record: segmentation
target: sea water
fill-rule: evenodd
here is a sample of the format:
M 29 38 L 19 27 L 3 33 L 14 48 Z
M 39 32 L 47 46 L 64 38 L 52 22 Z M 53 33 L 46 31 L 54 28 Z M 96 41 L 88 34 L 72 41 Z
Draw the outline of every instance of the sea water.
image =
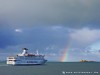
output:
M 40 65 L 26 66 L 10 66 L 5 64 L 7 63 L 3 62 L 1 63 L 0 64 L 0 75 L 100 75 L 100 63 L 98 62 L 83 62 L 85 63 L 79 62 L 48 62 L 44 65 Z

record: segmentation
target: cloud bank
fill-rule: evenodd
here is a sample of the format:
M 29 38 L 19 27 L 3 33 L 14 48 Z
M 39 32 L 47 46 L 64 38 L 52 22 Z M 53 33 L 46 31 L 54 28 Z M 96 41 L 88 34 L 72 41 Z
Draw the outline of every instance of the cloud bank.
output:
M 79 28 L 87 26 L 88 27 L 94 28 L 98 28 L 100 23 L 100 9 L 99 11 L 100 3 L 99 5 L 100 1 L 98 0 L 28 0 L 30 1 L 24 0 L 12 0 L 6 1 L 8 0 L 4 1 L 6 0 L 0 0 L 0 13 L 1 19 L 2 17 L 4 21 L 5 20 L 15 26 L 26 25 L 26 26 L 33 25 L 62 25 L 74 28 Z
M 77 29 L 77 30 L 73 30 L 73 32 L 72 33 L 70 33 L 70 38 L 71 38 L 72 42 L 74 44 L 74 46 L 80 46 L 80 47 L 85 47 L 89 45 L 91 45 L 99 40 L 100 40 L 100 37 L 99 34 L 100 34 L 100 30 L 93 30 L 93 29 L 89 29 L 89 28 Z M 77 44 L 76 43 L 77 43 Z M 76 45 L 75 44 L 76 44 Z

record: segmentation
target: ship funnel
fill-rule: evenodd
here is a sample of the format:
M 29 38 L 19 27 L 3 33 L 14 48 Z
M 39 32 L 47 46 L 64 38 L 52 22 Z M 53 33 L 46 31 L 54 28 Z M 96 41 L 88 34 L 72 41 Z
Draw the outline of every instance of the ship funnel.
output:
M 22 48 L 22 50 L 29 50 L 26 48 Z
M 28 53 L 27 50 L 29 49 L 26 48 L 21 49 L 24 51 L 22 53 L 23 55 Z

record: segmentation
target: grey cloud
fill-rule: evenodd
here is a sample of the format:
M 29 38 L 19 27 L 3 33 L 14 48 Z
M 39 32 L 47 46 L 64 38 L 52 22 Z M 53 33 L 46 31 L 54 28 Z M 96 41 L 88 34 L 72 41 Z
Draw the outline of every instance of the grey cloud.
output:
M 100 35 L 99 37 L 100 31 L 100 30 L 95 30 L 97 29 L 94 30 L 86 28 L 82 28 L 84 29 L 74 30 L 72 30 L 74 31 L 70 33 L 70 36 L 72 44 L 74 47 L 78 47 L 82 48 L 83 46 L 83 48 L 88 46 L 94 43 L 95 43 L 100 40 Z
M 1 27 L 0 28 L 0 48 L 4 48 L 8 46 L 9 45 L 16 45 L 17 43 L 13 34 L 14 34 L 12 31 L 12 29 L 8 27 L 7 28 Z
M 61 46 L 61 47 L 66 45 L 68 43 L 64 41 L 67 41 L 67 38 L 69 38 L 67 33 L 66 35 L 65 32 L 68 33 L 68 32 L 67 30 L 63 30 L 63 28 L 59 29 L 58 27 L 58 30 L 56 26 L 56 28 L 52 27 L 44 27 L 46 26 L 42 27 L 34 27 L 34 26 L 30 28 L 31 27 L 27 28 L 25 27 L 24 29 L 23 27 L 21 32 L 16 32 L 15 30 L 17 29 L 12 28 L 9 26 L 3 25 L 2 27 L 1 25 L 0 32 L 1 32 L 0 35 L 0 43 L 1 41 L 0 46 L 0 48 L 8 47 L 9 46 L 13 46 L 25 44 L 33 44 L 34 49 L 35 48 L 39 48 L 38 47 L 41 49 L 42 49 L 50 45 L 54 45 Z
M 100 9 L 99 11 L 100 3 L 99 5 L 100 1 L 98 0 L 28 0 L 30 1 L 24 0 L 11 0 L 7 1 L 3 0 L 0 0 L 0 8 L 1 6 L 0 11 L 1 11 L 0 14 L 1 15 L 7 19 L 13 24 L 17 24 L 17 26 L 22 24 L 27 26 L 32 25 L 42 24 L 49 25 L 62 25 L 75 28 L 85 27 L 85 26 L 98 28 L 100 23 Z

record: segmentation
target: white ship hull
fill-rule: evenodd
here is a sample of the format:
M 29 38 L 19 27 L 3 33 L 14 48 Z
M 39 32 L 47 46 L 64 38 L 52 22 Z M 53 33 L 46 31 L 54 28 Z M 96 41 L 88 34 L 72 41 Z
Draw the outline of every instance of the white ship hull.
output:
M 19 61 L 21 62 L 9 61 L 11 62 L 7 61 L 8 66 L 9 65 L 41 65 L 46 63 L 48 61 L 46 60 L 38 60 L 34 61 L 35 60 L 31 61 Z
M 38 51 L 37 54 L 31 54 L 28 53 L 26 48 L 25 47 L 22 53 L 17 55 L 18 56 L 7 57 L 7 64 L 10 65 L 40 65 L 45 64 L 47 60 L 45 60 L 44 55 L 42 55 L 38 54 Z

